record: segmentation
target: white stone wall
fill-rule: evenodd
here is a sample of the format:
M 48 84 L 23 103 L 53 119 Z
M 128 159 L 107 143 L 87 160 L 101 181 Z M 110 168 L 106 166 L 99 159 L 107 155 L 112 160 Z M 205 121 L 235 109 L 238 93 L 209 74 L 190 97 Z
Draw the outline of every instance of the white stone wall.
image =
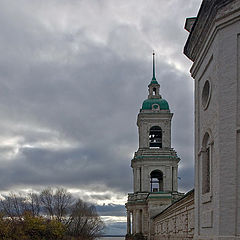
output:
M 179 159 L 172 150 L 167 151 L 163 151 L 157 150 L 156 153 L 164 157 L 156 157 L 157 158 L 152 157 L 150 158 L 147 156 L 155 151 L 147 150 L 140 156 L 142 157 L 140 160 L 132 161 L 132 165 L 134 174 L 134 192 L 140 192 L 140 188 L 142 192 L 151 192 L 150 185 L 150 175 L 152 171 L 157 170 L 162 171 L 163 175 L 163 191 L 172 191 L 176 192 L 178 188 L 177 177 L 178 165 Z M 169 155 L 175 157 L 173 158 L 168 158 Z
M 236 218 L 237 224 L 236 222 L 237 227 L 236 229 L 237 235 L 240 235 L 240 188 L 239 190 L 240 182 L 240 163 L 239 165 L 240 161 L 240 130 L 238 127 L 237 138 L 237 154 L 238 160 L 237 158 L 238 163 L 237 174 L 237 192 L 236 190 L 237 198 L 237 206 L 236 217 L 237 219 Z
M 153 111 L 151 110 L 142 110 L 138 115 L 137 126 L 138 124 L 139 132 L 139 148 L 148 148 L 149 146 L 149 132 L 151 127 L 153 126 L 157 126 L 161 127 L 162 131 L 162 140 L 163 148 L 171 148 L 171 121 L 173 114 L 166 110 L 164 113 L 159 111 L 159 113 L 155 112 L 151 113 Z
M 151 110 L 142 110 L 138 115 L 137 124 L 139 131 L 139 148 L 135 155 L 131 165 L 133 169 L 134 192 L 150 192 L 150 173 L 154 170 L 158 170 L 162 171 L 163 175 L 163 191 L 178 191 L 177 175 L 178 163 L 180 159 L 177 156 L 175 151 L 171 147 L 171 121 L 173 114 L 169 110 L 156 112 Z M 152 126 L 157 126 L 161 127 L 162 131 L 162 149 L 149 149 L 149 131 Z M 167 156 L 174 156 L 176 159 L 168 159 Z M 159 158 L 159 156 L 164 156 L 166 157 Z M 140 159 L 136 157 L 142 157 Z
M 194 194 L 195 193 L 191 192 L 180 200 L 173 204 L 159 215 L 153 219 L 154 228 L 155 232 L 154 236 L 154 240 L 179 240 L 192 239 L 194 232 Z
M 238 35 L 237 38 L 237 67 L 238 65 L 237 70 L 237 138 L 236 145 L 237 151 L 236 149 L 237 159 L 237 184 L 236 188 L 237 200 L 237 205 L 236 218 L 237 224 L 236 222 L 237 227 L 236 229 L 237 235 L 240 235 L 240 35 Z
M 195 80 L 195 239 L 239 239 L 240 237 L 240 164 L 239 149 L 240 142 L 239 137 L 240 115 L 239 67 L 240 59 L 240 1 L 237 0 L 223 6 L 218 12 L 213 22 L 206 39 L 202 44 L 202 48 L 195 60 L 191 71 L 192 75 Z M 206 193 L 202 192 L 203 174 L 203 158 L 205 150 L 203 147 L 203 136 L 208 131 L 210 138 L 210 191 Z M 202 102 L 202 90 L 207 79 L 211 84 L 211 95 L 208 106 L 204 108 Z

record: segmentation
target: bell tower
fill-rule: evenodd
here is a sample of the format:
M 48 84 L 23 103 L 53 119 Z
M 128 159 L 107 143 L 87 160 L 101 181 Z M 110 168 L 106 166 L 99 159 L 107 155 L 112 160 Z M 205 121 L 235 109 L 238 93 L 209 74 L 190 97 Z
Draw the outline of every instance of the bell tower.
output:
M 171 120 L 173 116 L 169 108 L 168 102 L 160 96 L 160 85 L 156 79 L 155 74 L 155 53 L 153 53 L 153 74 L 152 79 L 148 87 L 148 98 L 143 103 L 137 118 L 137 122 L 139 138 L 139 147 L 131 162 L 131 166 L 133 170 L 133 193 L 128 194 L 128 201 L 126 205 L 128 216 L 128 235 L 141 234 L 151 240 L 152 225 L 151 227 L 151 218 L 158 214 L 168 206 L 176 199 L 182 195 L 178 193 L 178 177 L 177 179 L 179 157 L 171 146 Z
M 177 171 L 179 159 L 174 151 L 171 147 L 171 120 L 173 115 L 170 111 L 169 106 L 167 101 L 160 96 L 160 86 L 155 77 L 155 55 L 153 52 L 153 76 L 148 88 L 149 94 L 147 99 L 143 103 L 137 119 L 137 123 L 139 135 L 139 148 L 135 155 L 131 165 L 133 169 L 134 181 L 134 192 L 176 192 L 178 187 L 177 184 Z M 159 184 L 156 183 L 158 178 L 159 180 Z M 153 170 L 156 173 L 152 174 Z

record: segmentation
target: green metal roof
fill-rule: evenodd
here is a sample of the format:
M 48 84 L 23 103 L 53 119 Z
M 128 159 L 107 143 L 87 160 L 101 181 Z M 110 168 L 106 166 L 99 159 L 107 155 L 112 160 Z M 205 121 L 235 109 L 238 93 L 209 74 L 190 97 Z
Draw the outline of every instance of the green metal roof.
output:
M 156 79 L 152 79 L 149 85 L 150 86 L 152 84 L 159 84 Z
M 158 104 L 160 106 L 160 110 L 169 110 L 169 106 L 167 101 L 164 99 L 157 98 L 153 98 L 151 99 L 147 99 L 143 102 L 142 106 L 142 110 L 152 110 L 152 105 L 154 104 Z

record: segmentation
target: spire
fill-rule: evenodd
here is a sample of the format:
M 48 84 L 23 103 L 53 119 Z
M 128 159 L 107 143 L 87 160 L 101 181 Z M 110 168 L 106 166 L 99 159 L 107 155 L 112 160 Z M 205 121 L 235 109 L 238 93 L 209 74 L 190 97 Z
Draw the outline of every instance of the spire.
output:
M 158 84 L 157 79 L 156 81 L 155 70 L 155 53 L 153 50 L 153 74 L 152 79 L 149 85 L 150 86 L 152 84 Z
M 149 85 L 148 86 L 149 93 L 148 98 L 161 98 L 161 94 L 160 96 L 159 91 L 160 86 L 157 81 L 156 79 L 155 72 L 155 53 L 153 50 L 153 74 L 152 79 Z
M 153 75 L 152 79 L 153 81 L 156 80 L 155 73 L 155 53 L 153 49 Z

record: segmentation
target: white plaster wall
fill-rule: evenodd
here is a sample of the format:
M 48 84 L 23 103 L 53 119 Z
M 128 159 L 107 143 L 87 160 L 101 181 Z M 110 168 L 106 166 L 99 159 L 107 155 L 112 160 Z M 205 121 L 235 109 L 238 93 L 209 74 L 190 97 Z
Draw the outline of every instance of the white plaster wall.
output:
M 197 169 L 198 174 L 195 175 L 195 184 L 196 194 L 195 198 L 197 207 L 196 210 L 196 222 L 198 226 L 195 230 L 201 235 L 213 235 L 214 233 L 213 225 L 215 224 L 217 220 L 215 211 L 218 205 L 216 200 L 218 196 L 212 196 L 217 193 L 218 177 L 218 162 L 215 150 L 217 143 L 216 144 L 217 132 L 218 121 L 217 114 L 218 104 L 218 100 L 216 76 L 216 60 L 217 56 L 213 52 L 216 45 L 210 48 L 201 69 L 203 73 L 196 76 L 195 86 L 196 90 L 195 95 L 195 106 L 196 112 L 195 119 L 200 125 L 196 124 L 195 129 L 195 165 Z M 210 138 L 215 141 L 212 146 L 211 160 L 210 167 L 210 192 L 202 195 L 202 161 L 203 155 L 201 151 L 202 147 L 203 138 L 206 132 L 209 132 Z M 206 80 L 209 80 L 211 84 L 211 98 L 207 109 L 204 110 L 201 99 L 202 90 Z
M 238 236 L 239 235 L 240 237 L 240 188 L 239 190 L 240 184 L 240 130 L 238 130 L 237 137 L 237 157 L 238 155 L 237 162 L 238 162 L 237 169 L 237 184 L 236 188 L 237 200 L 237 209 L 236 214 L 237 222 L 237 226 L 236 231 Z
M 139 130 L 139 148 L 148 148 L 149 146 L 149 131 L 152 126 L 157 126 L 161 127 L 162 131 L 162 140 L 163 148 L 171 148 L 171 119 L 173 115 L 174 114 L 168 113 L 151 113 L 143 112 L 138 115 L 138 118 L 137 123 Z
M 164 112 L 151 112 L 151 110 L 146 111 L 141 111 L 138 115 L 137 124 L 139 131 L 139 151 L 143 151 L 140 153 L 141 159 L 134 160 L 134 164 L 132 164 L 133 169 L 134 181 L 134 192 L 140 192 L 138 191 L 146 192 L 150 192 L 150 173 L 154 170 L 159 170 L 163 172 L 163 181 L 164 185 L 163 190 L 166 191 L 177 191 L 177 175 L 176 170 L 173 178 L 173 168 L 174 166 L 177 170 L 178 160 L 167 160 L 164 158 L 148 158 L 144 156 L 153 154 L 158 155 L 171 155 L 173 150 L 171 148 L 171 121 L 173 114 L 168 111 Z M 149 131 L 152 126 L 157 126 L 161 127 L 162 131 L 162 140 L 163 148 L 151 152 L 149 148 Z M 173 185 L 172 180 L 174 180 L 174 188 Z M 141 169 L 141 171 L 138 170 Z
M 152 160 L 148 159 L 144 159 L 138 162 L 138 164 L 134 165 L 134 171 L 135 175 L 134 176 L 134 180 L 135 192 L 139 191 L 140 187 L 140 183 L 139 181 L 140 177 L 137 177 L 136 173 L 138 172 L 136 168 L 141 168 L 141 188 L 142 187 L 141 191 L 144 192 L 149 192 L 151 191 L 150 186 L 150 176 L 151 172 L 155 170 L 159 170 L 163 172 L 163 190 L 166 191 L 173 191 L 171 190 L 177 191 L 177 175 L 176 173 L 173 178 L 172 176 L 173 172 L 173 168 L 177 169 L 177 163 L 178 164 L 176 160 L 169 160 L 158 158 L 159 159 Z M 172 179 L 174 181 L 174 185 L 172 181 Z M 177 170 L 175 172 L 177 173 Z
M 216 202 L 215 202 L 211 195 L 214 191 L 215 184 L 212 183 L 216 180 L 212 177 L 211 181 L 210 190 L 209 194 L 202 195 L 202 171 L 201 173 L 202 165 L 202 141 L 203 137 L 206 132 L 210 132 L 211 137 L 215 139 L 215 134 L 217 131 L 217 112 L 217 87 L 215 79 L 216 71 L 215 55 L 213 52 L 214 46 L 212 45 L 208 51 L 208 53 L 195 76 L 195 142 L 195 202 L 196 206 L 195 211 L 195 223 L 196 221 L 195 233 L 196 235 L 201 234 L 212 234 L 212 229 L 208 227 L 204 229 L 202 227 L 207 225 L 204 220 L 203 215 L 208 211 L 213 209 L 213 205 L 216 206 Z M 203 110 L 201 98 L 202 89 L 206 80 L 209 80 L 211 84 L 211 98 L 207 109 Z M 213 155 L 211 165 L 211 176 L 215 175 L 213 172 L 216 168 L 215 161 L 216 157 Z
M 229 15 L 215 23 L 220 26 L 216 32 L 212 31 L 207 42 L 206 41 L 205 47 L 198 58 L 195 62 L 192 69 L 192 74 L 195 79 L 195 205 L 195 239 L 224 239 L 222 238 L 235 239 L 239 234 L 239 223 L 240 215 L 239 208 L 240 204 L 239 199 L 239 190 L 240 186 L 239 177 L 239 142 L 237 132 L 239 125 L 239 119 L 240 115 L 239 108 L 239 47 L 240 21 L 235 18 L 240 15 L 235 12 L 234 16 Z M 212 146 L 211 177 L 211 186 L 210 193 L 206 194 L 202 194 L 201 186 L 202 180 L 202 158 L 201 147 L 203 137 L 206 131 L 209 131 L 213 142 Z M 201 100 L 202 88 L 207 78 L 211 81 L 212 89 L 211 99 L 208 107 L 205 111 L 202 106 Z M 240 1 L 235 1 L 236 5 L 240 6 Z M 221 17 L 224 16 L 224 11 L 221 11 Z M 229 11 L 229 6 L 227 6 L 225 11 Z
M 236 117 L 237 109 L 237 44 L 237 34 L 240 34 L 240 20 L 236 23 L 228 26 L 219 31 L 219 50 L 218 55 L 219 59 L 218 61 L 219 67 L 218 65 L 219 103 L 219 165 L 220 163 L 219 173 L 221 176 L 219 179 L 219 205 L 220 209 L 219 214 L 219 235 L 235 236 L 236 232 L 236 217 L 235 219 L 236 211 L 236 168 L 237 164 L 236 134 L 237 122 L 236 124 L 237 116 Z
M 237 222 L 237 230 L 236 228 L 237 235 L 240 235 L 240 35 L 238 35 L 237 38 L 237 50 L 238 54 L 237 63 L 238 68 L 237 69 L 237 115 L 236 113 L 237 119 L 237 139 L 236 143 L 237 153 L 237 168 L 236 166 L 237 172 L 237 184 L 236 188 L 237 200 L 237 210 L 236 214 Z

